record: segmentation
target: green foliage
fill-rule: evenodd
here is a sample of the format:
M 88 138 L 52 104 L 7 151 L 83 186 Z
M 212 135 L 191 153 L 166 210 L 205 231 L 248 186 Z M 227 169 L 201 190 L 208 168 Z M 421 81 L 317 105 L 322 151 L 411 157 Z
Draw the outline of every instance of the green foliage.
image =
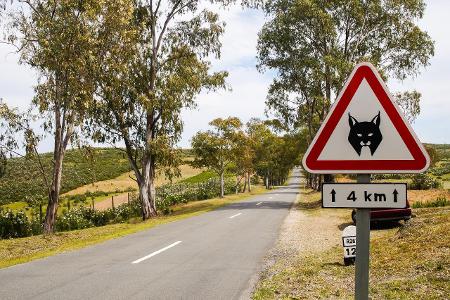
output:
M 186 183 L 198 183 L 203 182 L 212 178 L 217 177 L 217 175 L 215 172 L 211 171 L 204 171 L 194 176 L 192 176 L 181 181 L 181 182 Z
M 122 204 L 115 208 L 110 208 L 104 211 L 94 210 L 90 208 L 81 207 L 70 210 L 57 219 L 56 225 L 57 231 L 67 231 L 93 227 L 104 226 L 108 224 L 125 222 L 134 217 L 141 217 L 141 207 L 139 202 L 135 199 L 127 203 Z
M 450 174 L 450 161 L 446 160 L 447 161 L 442 161 L 440 165 L 434 167 L 429 171 L 435 176 L 442 176 L 448 174 Z
M 39 223 L 39 220 L 33 217 L 31 221 L 23 211 L 16 212 L 16 213 L 10 210 L 4 210 L 0 209 L 0 238 L 4 239 L 13 238 L 24 237 L 32 235 L 42 233 L 42 227 Z
M 166 214 L 171 213 L 170 206 L 196 200 L 205 200 L 220 196 L 220 182 L 219 178 L 215 177 L 202 182 L 182 182 L 175 184 L 169 184 L 156 188 L 157 202 L 158 210 Z M 224 181 L 224 195 L 234 193 L 235 184 L 233 178 L 226 178 Z
M 209 124 L 214 128 L 205 132 L 198 132 L 192 139 L 192 150 L 195 156 L 192 165 L 196 167 L 205 167 L 215 171 L 218 175 L 223 174 L 226 170 L 234 161 L 236 148 L 240 146 L 237 140 L 238 134 L 242 126 L 241 122 L 238 118 L 232 117 L 225 119 L 219 118 L 212 120 Z
M 115 208 L 111 208 L 101 211 L 82 206 L 68 210 L 62 209 L 62 215 L 58 217 L 55 225 L 57 231 L 66 231 L 82 229 L 97 226 L 104 226 L 108 224 L 128 222 L 131 218 L 142 217 L 141 203 L 133 196 L 131 202 L 122 204 Z M 157 188 L 157 204 L 158 210 L 164 214 L 171 214 L 171 206 L 195 200 L 201 200 L 213 198 L 219 196 L 219 190 L 220 182 L 216 177 L 203 182 L 168 184 Z M 0 210 L 0 238 L 10 238 L 23 237 L 42 233 L 42 227 L 39 223 L 38 219 L 34 217 L 30 220 L 24 212 L 20 211 L 15 213 L 10 210 L 6 211 Z M 229 177 L 225 182 L 225 194 L 230 194 L 234 192 L 234 181 Z M 94 192 L 90 195 L 96 195 Z
M 7 165 L 7 160 L 6 156 L 4 152 L 0 150 L 0 178 L 1 178 L 6 175 Z
M 413 189 L 420 190 L 435 189 L 439 188 L 442 186 L 441 182 L 437 179 L 436 179 L 428 173 L 419 173 L 421 174 L 416 174 L 412 176 L 412 181 L 408 188 Z
M 272 69 L 278 74 L 270 87 L 266 102 L 268 109 L 275 113 L 282 123 L 287 126 L 307 128 L 309 143 L 329 110 L 334 96 L 339 94 L 345 80 L 357 62 L 368 61 L 375 65 L 386 79 L 391 77 L 402 80 L 408 77 L 417 75 L 422 67 L 429 65 L 430 58 L 434 55 L 434 43 L 426 31 L 421 30 L 416 22 L 424 16 L 425 4 L 422 0 L 399 1 L 281 0 L 269 0 L 265 6 L 268 19 L 259 34 L 258 47 L 259 70 Z M 400 107 L 406 110 L 408 116 L 412 120 L 420 111 L 419 103 L 420 93 L 413 91 L 398 95 Z
M 63 166 L 63 174 L 62 193 L 93 182 L 114 178 L 130 170 L 129 169 L 128 161 L 121 150 L 107 148 L 100 149 L 96 149 L 96 159 L 93 164 L 84 156 L 82 151 L 78 150 L 71 150 L 67 151 Z M 47 192 L 36 159 L 16 158 L 8 159 L 7 174 L 0 179 L 0 204 L 5 204 L 17 201 L 32 200 L 39 200 L 47 198 Z M 49 152 L 40 156 L 49 176 L 51 171 L 51 164 L 52 156 Z
M 440 197 L 433 201 L 424 202 L 418 201 L 413 203 L 412 207 L 414 208 L 418 208 L 437 207 L 442 207 L 449 206 L 450 204 L 450 200 L 448 200 L 444 197 Z
M 90 220 L 86 219 L 82 207 L 77 209 L 73 209 L 66 212 L 61 216 L 57 218 L 55 226 L 57 231 L 67 231 L 86 228 L 93 227 L 94 225 Z

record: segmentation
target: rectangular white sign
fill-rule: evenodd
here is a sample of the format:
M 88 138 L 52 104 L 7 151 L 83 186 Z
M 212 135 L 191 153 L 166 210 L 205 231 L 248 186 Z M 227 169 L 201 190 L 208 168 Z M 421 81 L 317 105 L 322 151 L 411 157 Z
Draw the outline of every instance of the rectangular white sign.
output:
M 322 206 L 325 208 L 406 208 L 407 191 L 407 187 L 406 183 L 328 183 L 324 183 L 322 186 Z
M 356 246 L 356 236 L 346 236 L 348 237 L 343 237 L 343 246 L 346 247 L 351 247 Z

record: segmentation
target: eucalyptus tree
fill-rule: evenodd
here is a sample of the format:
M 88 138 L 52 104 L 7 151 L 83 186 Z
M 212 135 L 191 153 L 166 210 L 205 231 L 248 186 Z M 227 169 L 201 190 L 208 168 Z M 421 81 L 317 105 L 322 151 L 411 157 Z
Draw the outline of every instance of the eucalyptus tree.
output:
M 99 35 L 104 47 L 99 46 L 99 79 L 92 121 L 88 126 L 94 128 L 93 136 L 97 141 L 115 143 L 123 142 L 127 156 L 139 187 L 139 194 L 143 209 L 143 218 L 146 219 L 157 214 L 154 178 L 159 171 L 167 176 L 177 175 L 177 166 L 180 160 L 175 145 L 179 140 L 184 125 L 180 115 L 183 109 L 195 108 L 195 97 L 203 90 L 214 90 L 225 87 L 226 72 L 210 72 L 210 59 L 214 57 L 219 58 L 221 46 L 220 38 L 224 31 L 224 23 L 219 20 L 219 14 L 205 8 L 206 3 L 225 6 L 234 1 L 222 0 L 205 2 L 189 0 L 164 1 L 160 0 L 142 0 L 134 1 L 122 0 L 110 5 L 117 7 L 106 13 Z
M 62 169 L 65 152 L 69 144 L 77 135 L 77 130 L 82 123 L 86 116 L 87 110 L 90 105 L 95 87 L 92 75 L 95 62 L 92 52 L 96 45 L 95 38 L 95 25 L 97 21 L 100 6 L 102 2 L 98 0 L 63 0 L 59 1 L 33 0 L 22 1 L 16 0 L 8 11 L 9 20 L 8 27 L 7 42 L 15 47 L 20 55 L 20 62 L 28 65 L 38 73 L 38 79 L 32 104 L 37 110 L 45 131 L 53 137 L 54 143 L 52 174 L 48 184 L 48 203 L 44 225 L 44 232 L 48 233 L 53 232 L 58 206 L 62 175 Z M 34 146 L 37 142 L 36 135 L 33 131 L 28 131 L 28 139 Z
M 392 78 L 402 80 L 408 77 L 417 75 L 423 67 L 428 65 L 430 59 L 434 54 L 434 43 L 428 34 L 415 23 L 423 17 L 425 5 L 422 0 L 403 1 L 323 0 L 270 0 L 266 3 L 265 10 L 270 19 L 263 27 L 259 34 L 258 47 L 258 66 L 260 70 L 273 69 L 277 71 L 277 75 L 270 87 L 266 102 L 267 106 L 283 123 L 292 128 L 305 128 L 307 132 L 307 141 L 310 143 L 347 77 L 355 64 L 361 61 L 369 61 L 376 66 L 386 80 Z M 420 111 L 420 94 L 415 91 L 396 94 L 399 103 L 412 121 Z M 325 174 L 327 182 L 333 180 L 332 176 Z
M 251 147 L 254 153 L 252 164 L 257 174 L 263 178 L 266 188 L 270 188 L 270 184 L 269 180 L 272 172 L 273 166 L 272 162 L 276 154 L 272 145 L 274 145 L 277 137 L 272 131 L 265 121 L 257 119 L 251 119 L 247 124 L 246 132 L 251 142 Z
M 225 119 L 219 118 L 215 119 L 209 123 L 214 129 L 203 132 L 198 132 L 192 139 L 191 143 L 193 152 L 195 157 L 192 163 L 195 167 L 205 167 L 215 172 L 220 178 L 220 197 L 224 197 L 224 177 L 225 173 L 232 165 L 236 160 L 237 148 L 240 147 L 240 142 L 239 134 L 242 124 L 238 118 L 234 117 L 230 117 Z
M 266 102 L 268 109 L 275 113 L 284 123 L 292 127 L 306 127 L 310 142 L 347 77 L 355 64 L 361 61 L 369 61 L 377 67 L 385 79 L 392 78 L 403 80 L 408 77 L 417 75 L 423 66 L 427 66 L 434 53 L 434 43 L 428 34 L 416 24 L 423 16 L 426 7 L 422 0 L 403 1 L 321 0 L 270 0 L 266 3 L 265 10 L 270 19 L 263 27 L 259 34 L 258 47 L 258 65 L 260 70 L 273 69 L 277 71 L 277 75 L 270 87 Z M 420 95 L 416 92 L 407 92 L 398 96 L 401 107 L 407 110 L 412 119 L 418 114 Z

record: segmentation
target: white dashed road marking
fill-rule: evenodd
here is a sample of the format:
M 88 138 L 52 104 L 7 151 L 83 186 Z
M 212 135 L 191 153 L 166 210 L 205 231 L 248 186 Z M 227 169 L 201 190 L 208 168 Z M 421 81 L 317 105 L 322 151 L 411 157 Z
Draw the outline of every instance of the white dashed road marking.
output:
M 228 217 L 231 219 L 236 217 L 242 214 L 243 213 L 240 213 L 236 214 L 232 216 Z
M 172 243 L 172 244 L 154 252 L 148 255 L 138 259 L 132 262 L 132 264 L 136 264 L 141 262 L 152 257 L 165 251 L 181 243 L 183 241 L 178 241 L 174 243 Z

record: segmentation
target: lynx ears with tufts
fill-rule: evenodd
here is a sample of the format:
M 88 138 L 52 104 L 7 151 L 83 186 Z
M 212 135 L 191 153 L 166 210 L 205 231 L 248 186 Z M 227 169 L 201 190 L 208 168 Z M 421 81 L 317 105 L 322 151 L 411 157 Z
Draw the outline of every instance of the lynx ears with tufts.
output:
M 358 124 L 358 122 L 355 118 L 350 115 L 350 112 L 349 114 L 349 123 L 350 127 L 352 127 L 356 124 Z
M 380 110 L 378 113 L 371 121 L 373 123 L 379 127 L 380 123 Z

